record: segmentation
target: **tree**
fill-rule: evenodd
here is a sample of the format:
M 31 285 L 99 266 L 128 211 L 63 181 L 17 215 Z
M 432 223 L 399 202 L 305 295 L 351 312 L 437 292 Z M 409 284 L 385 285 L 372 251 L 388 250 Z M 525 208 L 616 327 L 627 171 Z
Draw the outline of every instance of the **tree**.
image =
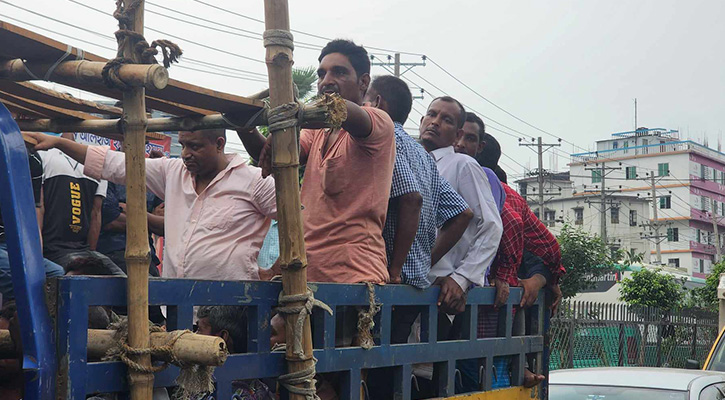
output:
M 634 264 L 641 263 L 644 259 L 644 253 L 637 253 L 634 249 L 630 249 L 626 251 L 625 251 L 623 255 L 623 263 L 626 265 L 630 266 Z
M 557 238 L 561 249 L 562 263 L 566 270 L 565 274 L 560 285 L 564 298 L 569 298 L 584 290 L 594 288 L 598 278 L 616 271 L 615 262 L 621 258 L 621 251 L 612 252 L 604 242 L 597 236 L 592 235 L 580 229 L 573 228 L 570 224 L 565 224 Z
M 631 305 L 647 307 L 658 307 L 664 310 L 671 310 L 681 305 L 685 295 L 684 282 L 680 283 L 675 277 L 669 274 L 662 273 L 660 269 L 655 270 L 641 269 L 640 271 L 634 272 L 630 278 L 626 278 L 621 282 L 620 291 L 620 299 Z
M 298 96 L 300 100 L 305 101 L 312 97 L 316 94 L 316 89 L 315 84 L 318 78 L 315 67 L 309 65 L 309 67 L 297 69 L 298 68 L 293 69 L 293 81 L 298 89 Z
M 725 259 L 719 263 L 714 265 L 713 266 L 711 271 L 706 279 L 706 283 L 703 287 L 692 289 L 688 298 L 688 305 L 701 308 L 717 311 L 718 306 L 717 291 L 717 287 L 719 283 L 719 278 L 722 273 L 725 273 Z

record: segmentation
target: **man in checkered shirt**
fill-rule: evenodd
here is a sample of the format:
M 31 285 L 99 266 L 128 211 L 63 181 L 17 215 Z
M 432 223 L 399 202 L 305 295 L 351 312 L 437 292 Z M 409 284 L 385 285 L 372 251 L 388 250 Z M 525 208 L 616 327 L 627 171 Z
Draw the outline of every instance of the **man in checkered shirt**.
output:
M 441 258 L 461 237 L 473 214 L 464 200 L 438 172 L 435 162 L 425 149 L 404 131 L 403 124 L 407 119 L 412 107 L 412 95 L 406 83 L 398 78 L 391 76 L 379 76 L 374 79 L 365 97 L 366 104 L 382 109 L 390 115 L 395 127 L 396 154 L 389 205 L 383 235 L 385 242 L 391 283 L 402 283 L 425 289 L 431 285 L 428 275 L 432 264 Z M 418 310 L 397 309 L 393 309 L 391 337 L 391 343 L 406 343 L 411 331 L 411 327 L 418 314 Z M 382 393 L 392 387 L 392 375 L 375 377 L 376 385 L 370 387 L 372 398 L 387 398 L 393 393 Z M 390 379 L 390 385 L 380 383 L 380 379 Z
M 430 287 L 428 273 L 432 265 L 457 242 L 470 218 L 470 211 L 465 201 L 438 172 L 435 162 L 425 149 L 404 131 L 402 121 L 406 121 L 412 106 L 412 97 L 406 82 L 392 76 L 381 76 L 374 79 L 364 101 L 387 112 L 395 123 L 396 152 L 389 206 L 383 234 L 386 245 L 391 282 L 408 284 L 421 288 Z M 440 231 L 436 238 L 436 230 L 440 227 Z

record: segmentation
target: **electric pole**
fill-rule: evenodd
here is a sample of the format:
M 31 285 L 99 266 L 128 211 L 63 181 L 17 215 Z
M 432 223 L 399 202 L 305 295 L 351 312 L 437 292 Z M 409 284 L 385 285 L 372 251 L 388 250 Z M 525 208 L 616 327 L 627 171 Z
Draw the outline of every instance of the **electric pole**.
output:
M 634 129 L 637 130 L 638 128 L 637 108 L 637 100 L 635 97 L 634 102 L 634 125 L 635 125 Z
M 539 218 L 541 221 L 545 221 L 544 212 L 544 180 L 543 157 L 544 152 L 554 147 L 561 146 L 561 138 L 558 143 L 552 144 L 542 143 L 542 137 L 538 137 L 536 143 L 518 143 L 520 146 L 531 147 L 537 147 L 536 151 L 538 158 L 538 198 Z M 557 195 L 553 193 L 550 195 Z M 521 142 L 521 139 L 518 140 Z
M 660 236 L 659 229 L 658 213 L 656 187 L 654 173 L 652 173 L 650 177 L 652 194 L 653 218 L 653 222 L 654 226 L 655 236 L 659 239 Z M 660 265 L 662 263 L 661 254 L 661 240 L 656 240 L 656 247 L 657 261 Z
M 599 200 L 584 200 L 589 204 L 599 204 L 600 220 L 600 237 L 605 244 L 608 244 L 607 226 L 606 223 L 607 211 L 613 207 L 615 202 L 611 198 L 611 193 L 619 192 L 619 190 L 608 190 L 606 187 L 606 176 L 615 170 L 621 170 L 621 167 L 607 167 L 605 163 L 601 161 L 601 165 L 591 168 L 585 168 L 585 170 L 594 171 L 599 171 L 601 187 L 599 191 L 584 191 L 584 193 L 595 194 L 599 194 Z
M 370 55 L 371 62 L 371 66 L 380 66 L 386 69 L 390 73 L 391 73 L 396 77 L 400 77 L 413 68 L 417 66 L 426 66 L 426 61 L 427 57 L 425 55 L 421 56 L 422 62 L 401 62 L 401 53 L 395 53 L 394 56 L 387 55 L 387 62 L 383 61 L 376 61 L 378 58 L 374 55 Z M 413 95 L 413 99 L 423 99 L 424 89 L 420 87 L 420 96 Z M 401 67 L 406 67 L 406 69 L 401 72 Z
M 651 198 L 653 219 L 648 223 L 643 225 L 654 230 L 654 234 L 644 234 L 640 233 L 644 239 L 654 242 L 656 246 L 656 258 L 654 264 L 662 264 L 661 246 L 661 242 L 668 238 L 668 234 L 660 234 L 660 229 L 661 225 L 658 216 L 658 199 L 656 189 L 656 184 L 654 172 L 650 173 Z
M 377 58 L 373 55 L 370 56 L 372 66 L 381 66 L 385 68 L 395 76 L 400 77 L 413 68 L 417 66 L 426 66 L 426 56 L 421 56 L 422 62 L 401 62 L 401 53 L 395 53 L 394 56 L 388 55 L 387 58 L 387 62 L 383 61 L 376 62 Z M 406 69 L 401 72 L 401 67 L 406 67 Z M 393 68 L 392 71 L 388 68 Z
M 713 206 L 710 212 L 711 216 L 713 225 L 714 241 L 715 249 L 716 253 L 715 254 L 714 263 L 718 263 L 721 258 L 721 246 L 719 234 L 719 226 L 718 228 L 719 219 L 716 214 Z

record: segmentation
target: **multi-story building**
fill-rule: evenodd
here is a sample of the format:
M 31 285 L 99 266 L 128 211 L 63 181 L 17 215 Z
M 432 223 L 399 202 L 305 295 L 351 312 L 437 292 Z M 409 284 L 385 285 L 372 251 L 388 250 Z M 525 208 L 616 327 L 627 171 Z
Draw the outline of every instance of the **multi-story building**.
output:
M 642 235 L 643 229 L 642 224 L 649 220 L 649 203 L 647 199 L 630 194 L 608 193 L 605 201 L 604 212 L 602 212 L 601 195 L 594 186 L 576 187 L 569 172 L 545 174 L 544 185 L 544 216 L 542 220 L 555 235 L 559 234 L 565 223 L 570 225 L 601 236 L 602 228 L 606 229 L 607 241 L 612 249 L 632 250 L 636 253 L 644 253 L 644 262 L 649 262 L 650 244 Z M 525 196 L 535 213 L 539 216 L 539 202 L 537 177 L 529 177 L 517 181 L 520 193 Z M 601 224 L 604 217 L 604 228 Z
M 661 262 L 673 267 L 687 270 L 691 276 L 703 278 L 708 274 L 716 257 L 716 243 L 718 234 L 722 253 L 725 239 L 725 154 L 690 140 L 681 140 L 676 130 L 640 128 L 635 131 L 616 133 L 609 139 L 597 141 L 596 151 L 571 155 L 570 174 L 574 192 L 573 197 L 592 191 L 601 191 L 603 182 L 607 191 L 617 191 L 615 199 L 620 201 L 619 213 L 629 208 L 629 212 L 637 215 L 629 219 L 644 219 L 638 224 L 645 237 L 652 243 L 650 251 L 654 263 Z M 654 209 L 649 214 L 639 208 L 631 208 L 634 202 L 656 199 Z M 660 241 L 661 260 L 656 260 L 656 241 Z

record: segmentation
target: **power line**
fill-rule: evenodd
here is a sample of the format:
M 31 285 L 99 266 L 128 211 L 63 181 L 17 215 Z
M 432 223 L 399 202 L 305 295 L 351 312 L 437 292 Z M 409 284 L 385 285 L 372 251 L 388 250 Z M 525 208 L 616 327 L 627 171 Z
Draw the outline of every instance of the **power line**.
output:
M 249 20 L 260 23 L 264 24 L 265 22 L 260 19 L 252 17 L 217 6 L 201 0 L 191 0 L 196 2 L 218 10 L 227 13 Z M 405 52 L 370 46 L 364 46 L 369 49 L 390 53 L 397 53 L 415 56 L 425 56 L 420 53 Z M 299 30 L 294 29 L 290 29 L 292 32 L 301 34 L 323 40 L 328 41 L 328 42 L 334 39 L 327 37 Z
M 42 30 L 100 48 L 114 52 L 116 49 L 79 38 L 20 20 L 15 18 L 0 14 L 2 17 Z M 116 42 L 111 37 L 92 30 L 46 16 L 31 10 L 20 7 L 6 1 L 0 0 L 0 2 L 16 7 L 30 13 L 62 24 L 100 37 L 109 41 Z M 268 81 L 257 78 L 231 74 L 214 72 L 186 66 L 187 65 L 175 65 L 175 67 L 182 69 L 234 78 L 237 79 L 266 83 Z M 193 63 L 204 65 L 208 67 L 218 69 L 222 68 L 230 70 L 266 78 L 266 74 L 243 70 L 231 67 L 212 64 L 207 62 L 186 57 L 183 60 Z M 100 9 L 95 11 L 103 12 Z M 74 0 L 69 1 L 75 2 Z
M 247 60 L 257 63 L 265 64 L 265 62 L 254 58 L 245 56 L 235 53 L 210 46 L 188 39 L 167 33 L 151 27 L 146 26 L 146 29 L 157 33 L 193 44 L 210 50 L 229 55 L 235 57 Z M 95 11 L 104 15 L 110 15 L 104 11 L 75 0 L 68 0 L 74 3 L 89 9 Z
M 252 39 L 262 41 L 263 39 L 262 34 L 258 32 L 243 29 L 236 27 L 189 14 L 150 2 L 147 1 L 146 3 L 153 6 L 182 15 L 228 28 L 242 33 L 232 32 L 228 30 L 218 28 L 182 19 L 156 11 L 147 9 L 146 11 L 150 13 L 181 22 L 215 31 Z M 295 48 L 319 51 L 323 46 L 297 41 L 294 42 Z M 69 0 L 73 2 L 78 2 L 75 0 Z
M 455 76 L 432 59 L 428 57 L 428 61 L 440 69 L 447 75 L 459 83 L 479 97 L 501 111 L 532 128 L 558 139 L 562 139 L 560 137 L 544 130 L 528 122 L 508 111 L 494 102 L 487 98 Z

